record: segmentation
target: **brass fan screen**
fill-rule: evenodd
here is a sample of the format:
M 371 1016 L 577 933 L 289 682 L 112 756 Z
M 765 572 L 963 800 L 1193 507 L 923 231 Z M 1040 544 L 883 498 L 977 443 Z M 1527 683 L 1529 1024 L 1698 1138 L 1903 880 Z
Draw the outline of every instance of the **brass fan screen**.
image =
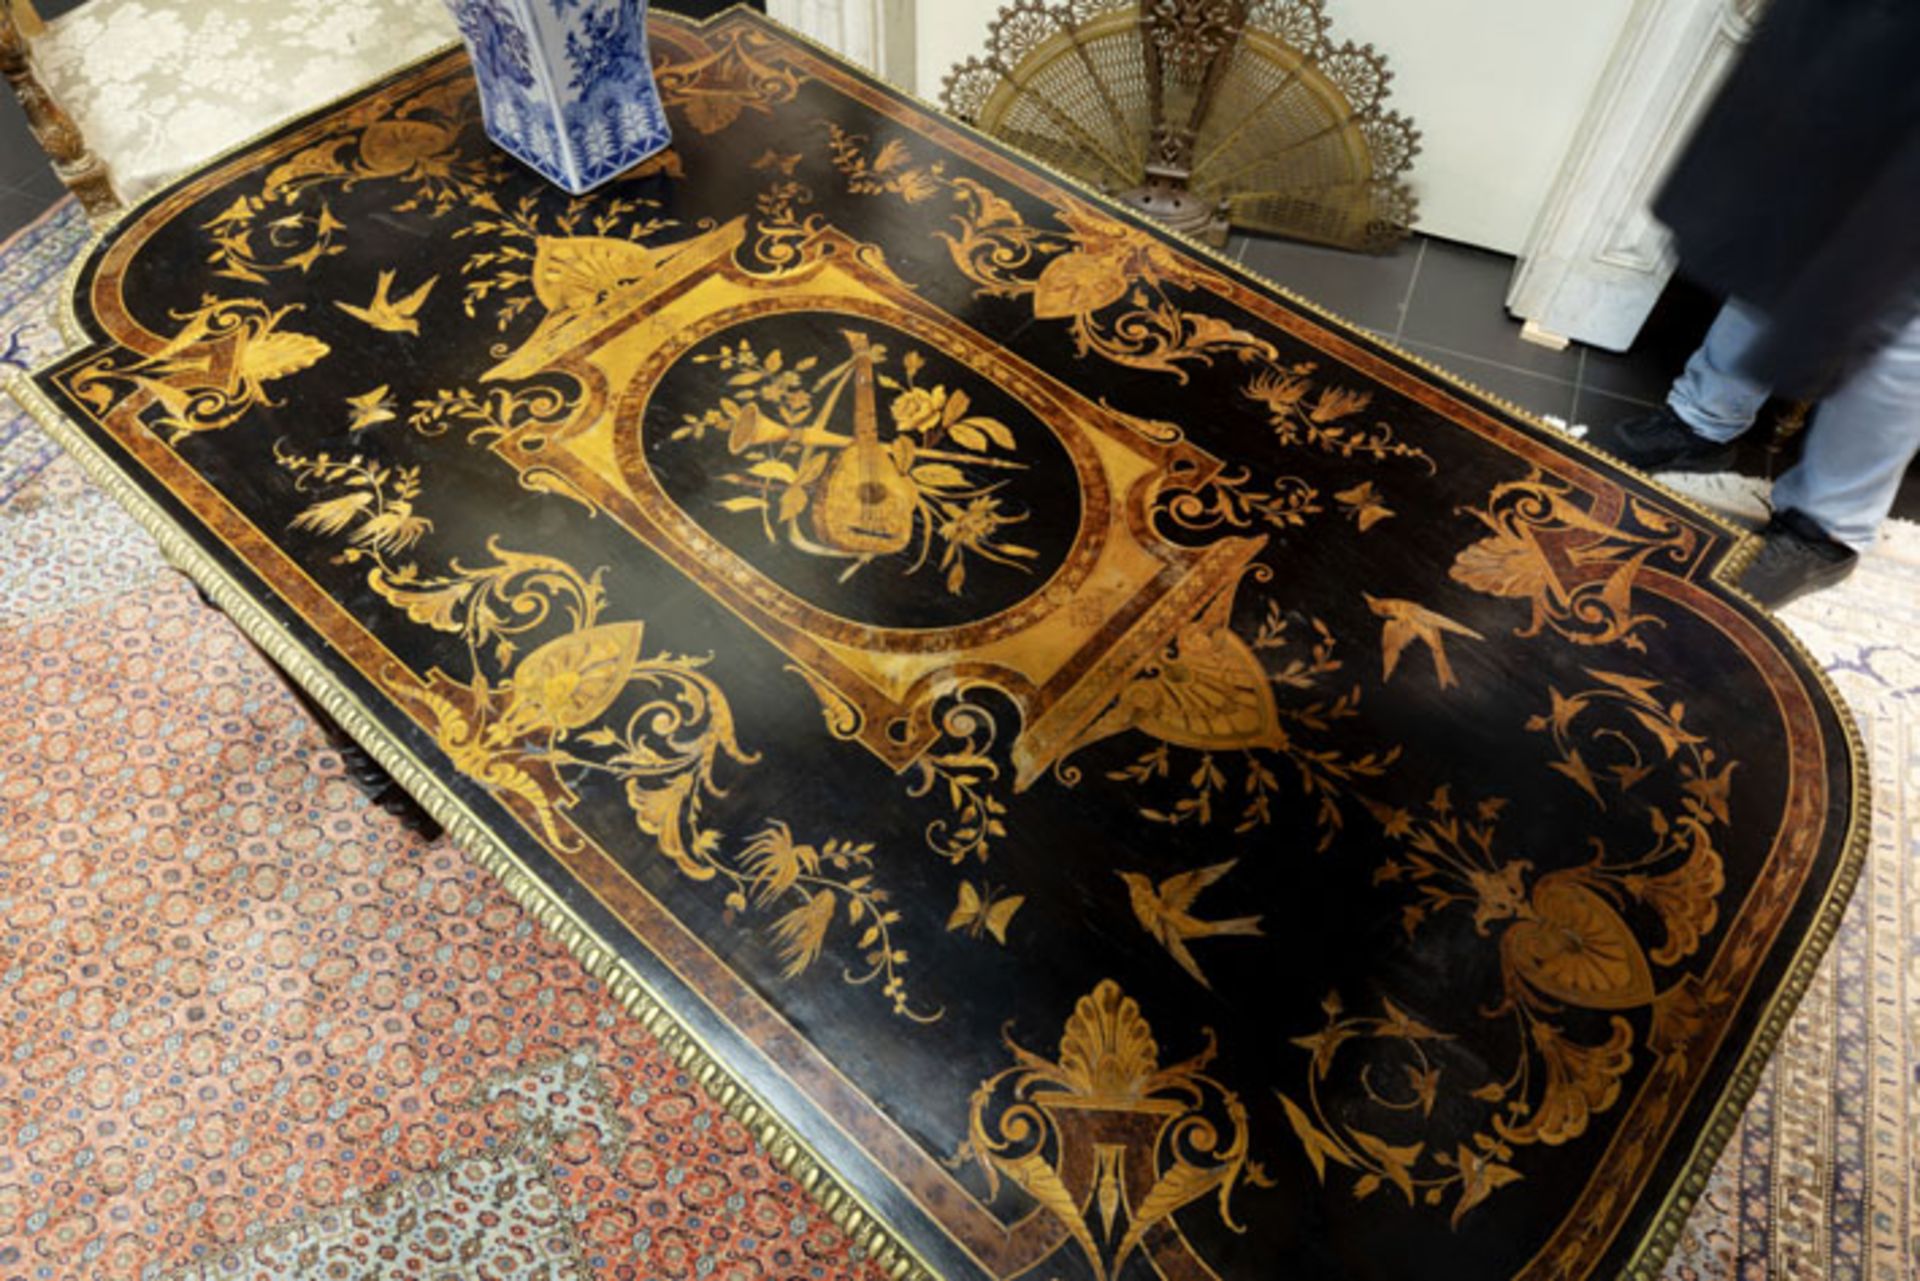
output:
M 1406 236 L 1416 203 L 1402 177 L 1418 149 L 1418 132 L 1407 118 L 1383 108 L 1391 73 L 1372 46 L 1332 45 L 1322 0 L 1146 0 L 1145 4 L 1019 0 L 1000 12 L 990 30 L 987 53 L 957 66 L 944 82 L 946 108 L 983 130 L 1181 229 L 1221 243 L 1229 225 L 1350 248 L 1382 250 Z

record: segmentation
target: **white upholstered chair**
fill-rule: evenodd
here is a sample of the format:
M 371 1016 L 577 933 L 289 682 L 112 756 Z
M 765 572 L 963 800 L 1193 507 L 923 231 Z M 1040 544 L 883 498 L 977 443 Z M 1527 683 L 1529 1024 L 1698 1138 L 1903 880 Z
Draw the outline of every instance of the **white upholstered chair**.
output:
M 197 165 L 279 124 L 351 91 L 459 36 L 441 0 L 91 0 L 66 15 L 42 21 L 30 0 L 0 0 L 0 69 L 25 107 L 30 126 L 63 179 L 97 220 L 144 196 Z

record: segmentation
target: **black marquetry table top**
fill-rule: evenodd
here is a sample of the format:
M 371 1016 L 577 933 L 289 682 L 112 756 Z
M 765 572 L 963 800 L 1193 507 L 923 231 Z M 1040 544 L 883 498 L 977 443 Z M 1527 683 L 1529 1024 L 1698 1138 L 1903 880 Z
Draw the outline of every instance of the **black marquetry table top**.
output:
M 1655 1273 L 1837 919 L 1861 856 L 1863 764 L 1832 689 L 1772 619 L 1726 584 L 1739 536 L 1670 494 L 891 91 L 756 15 L 737 10 L 702 27 L 656 14 L 651 38 L 676 147 L 589 197 L 566 198 L 486 142 L 465 55 L 447 52 L 220 160 L 129 213 L 91 252 L 73 302 L 88 341 L 19 392 L 230 613 L 678 1051 L 895 1273 L 1003 1281 L 1604 1278 Z

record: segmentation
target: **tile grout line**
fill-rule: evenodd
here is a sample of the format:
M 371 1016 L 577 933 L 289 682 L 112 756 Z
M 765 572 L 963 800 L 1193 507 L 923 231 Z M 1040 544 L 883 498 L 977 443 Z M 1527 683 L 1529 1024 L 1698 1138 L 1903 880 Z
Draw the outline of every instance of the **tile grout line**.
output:
M 1577 352 L 1573 396 L 1569 411 L 1568 421 L 1570 426 L 1578 425 L 1582 403 L 1585 393 L 1585 378 L 1588 350 L 1585 344 L 1579 344 Z
M 1400 341 L 1413 296 L 1419 279 L 1430 239 L 1422 236 L 1419 248 L 1406 291 L 1399 306 L 1392 338 L 1396 342 Z

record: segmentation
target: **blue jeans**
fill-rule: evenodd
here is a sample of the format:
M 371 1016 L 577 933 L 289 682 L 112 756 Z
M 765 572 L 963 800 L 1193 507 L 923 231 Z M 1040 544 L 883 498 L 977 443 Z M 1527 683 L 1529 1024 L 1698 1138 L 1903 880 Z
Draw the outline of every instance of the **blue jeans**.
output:
M 1777 510 L 1796 509 L 1814 520 L 1836 540 L 1862 550 L 1871 546 L 1895 499 L 1906 468 L 1920 450 L 1920 319 L 1916 319 L 1820 404 L 1811 421 L 1800 462 L 1773 484 L 1772 505 Z M 1740 356 L 1765 324 L 1762 314 L 1735 300 L 1725 305 L 1666 399 L 1675 413 L 1705 439 L 1727 443 L 1750 429 L 1770 389 L 1736 372 Z

